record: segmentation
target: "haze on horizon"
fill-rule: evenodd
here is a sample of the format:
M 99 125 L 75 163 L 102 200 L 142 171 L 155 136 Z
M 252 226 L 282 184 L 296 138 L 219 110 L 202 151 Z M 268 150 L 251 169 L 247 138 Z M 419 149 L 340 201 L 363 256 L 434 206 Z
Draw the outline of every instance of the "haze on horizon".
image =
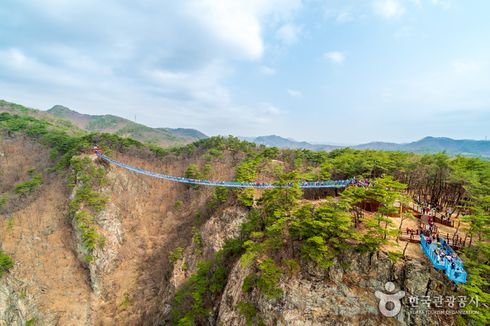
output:
M 274 134 L 309 142 L 352 144 L 374 141 L 410 142 L 428 135 L 465 139 L 483 139 L 489 135 L 490 115 L 490 41 L 489 1 L 425 0 L 371 0 L 362 2 L 351 0 L 237 0 L 231 1 L 192 0 L 179 2 L 148 0 L 143 1 L 45 0 L 5 0 L 0 5 L 0 98 L 45 110 L 58 103 L 82 113 L 118 115 L 154 127 L 191 127 L 210 135 L 258 136 Z

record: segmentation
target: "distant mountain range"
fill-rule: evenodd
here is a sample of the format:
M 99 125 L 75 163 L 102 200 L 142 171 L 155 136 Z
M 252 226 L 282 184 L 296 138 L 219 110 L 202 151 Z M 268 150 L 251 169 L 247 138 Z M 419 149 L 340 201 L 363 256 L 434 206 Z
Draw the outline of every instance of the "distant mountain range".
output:
M 21 115 L 27 115 L 47 120 L 72 132 L 80 132 L 89 131 L 114 133 L 123 137 L 129 137 L 145 143 L 151 143 L 165 147 L 186 144 L 208 137 L 203 133 L 195 129 L 179 128 L 153 128 L 113 115 L 94 115 L 82 114 L 61 105 L 57 105 L 46 111 L 42 111 L 28 108 L 21 105 L 0 100 L 0 112 L 8 112 Z M 358 145 L 346 146 L 323 144 L 315 144 L 282 137 L 274 135 L 254 137 L 240 137 L 241 139 L 272 147 L 295 149 L 306 149 L 320 151 L 328 151 L 339 148 L 349 147 L 355 149 L 364 149 L 412 152 L 424 154 L 429 153 L 445 152 L 450 155 L 462 155 L 490 159 L 490 141 L 472 140 L 458 140 L 441 137 L 426 137 L 418 141 L 407 143 L 373 142 Z
M 256 144 L 268 146 L 273 147 L 293 149 L 301 149 L 318 150 L 316 151 L 323 150 L 328 151 L 333 149 L 340 148 L 340 146 L 330 145 L 323 145 L 313 144 L 303 141 L 296 141 L 296 140 L 275 135 L 268 135 L 270 136 L 248 137 L 240 137 L 240 139 L 256 143 Z
M 301 148 L 315 150 L 329 150 L 348 147 L 355 149 L 366 149 L 392 151 L 414 152 L 423 154 L 430 153 L 445 152 L 450 155 L 455 155 L 459 154 L 467 156 L 490 158 L 490 141 L 478 140 L 458 140 L 442 137 L 426 137 L 418 141 L 407 143 L 373 142 L 358 145 L 348 146 L 313 144 L 306 142 L 285 138 L 275 135 L 270 136 L 250 137 L 242 137 L 242 139 L 254 142 L 260 144 L 282 148 L 299 149 Z

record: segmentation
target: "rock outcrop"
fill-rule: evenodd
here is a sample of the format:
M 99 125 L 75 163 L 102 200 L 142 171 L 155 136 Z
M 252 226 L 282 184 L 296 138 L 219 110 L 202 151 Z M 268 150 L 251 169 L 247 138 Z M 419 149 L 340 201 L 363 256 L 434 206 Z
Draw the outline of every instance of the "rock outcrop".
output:
M 32 322 L 42 320 L 43 322 L 54 323 L 53 316 L 42 316 L 40 312 L 38 311 L 33 298 L 26 293 L 25 289 L 26 285 L 15 279 L 9 276 L 8 276 L 0 281 L 0 326 L 11 326 L 9 325 L 21 326 L 25 325 L 29 322 Z
M 202 225 L 200 229 L 196 231 L 194 238 L 198 238 L 198 241 L 193 241 L 184 251 L 181 258 L 177 260 L 174 264 L 171 276 L 165 289 L 161 295 L 163 299 L 162 306 L 162 313 L 160 320 L 168 323 L 171 303 L 176 290 L 197 270 L 198 263 L 203 260 L 208 259 L 222 248 L 226 240 L 239 237 L 240 227 L 246 216 L 247 212 L 244 208 L 238 207 L 228 207 L 221 211 L 218 211 Z
M 415 311 L 411 311 L 409 297 L 437 296 L 454 295 L 453 289 L 444 277 L 423 261 L 410 259 L 392 263 L 386 254 L 382 253 L 378 255 L 355 255 L 337 260 L 329 270 L 319 268 L 311 264 L 304 264 L 300 273 L 282 279 L 278 286 L 283 292 L 282 296 L 274 300 L 267 299 L 256 290 L 248 294 L 242 291 L 243 281 L 249 272 L 240 262 L 236 263 L 231 273 L 220 303 L 216 325 L 247 325 L 247 320 L 236 307 L 241 303 L 250 303 L 256 307 L 255 321 L 260 320 L 266 325 L 400 325 L 451 325 L 455 323 L 452 317 L 428 314 L 429 307 L 419 304 Z M 395 291 L 402 290 L 407 292 L 402 300 L 402 309 L 396 317 L 391 318 L 383 316 L 378 310 L 378 299 L 374 296 L 375 291 L 385 291 L 385 284 L 390 281 L 397 285 Z

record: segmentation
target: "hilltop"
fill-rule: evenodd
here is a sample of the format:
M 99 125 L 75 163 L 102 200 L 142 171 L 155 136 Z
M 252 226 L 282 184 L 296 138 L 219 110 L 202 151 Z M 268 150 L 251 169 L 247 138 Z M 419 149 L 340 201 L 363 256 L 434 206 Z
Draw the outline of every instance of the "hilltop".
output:
M 460 140 L 443 137 L 426 137 L 420 140 L 408 143 L 376 142 L 371 142 L 364 144 L 346 146 L 314 144 L 303 141 L 298 141 L 289 138 L 285 138 L 275 135 L 270 136 L 248 137 L 241 138 L 259 144 L 274 147 L 293 149 L 325 150 L 327 151 L 335 149 L 348 147 L 361 150 L 374 150 L 395 151 L 410 152 L 422 154 L 431 154 L 444 152 L 450 155 L 462 155 L 472 157 L 490 158 L 490 141 L 480 140 Z
M 113 115 L 94 115 L 82 114 L 61 105 L 55 105 L 46 112 L 54 116 L 67 120 L 82 129 L 92 132 L 105 132 L 112 133 L 124 137 L 129 137 L 142 142 L 163 146 L 187 144 L 197 140 L 207 138 L 207 136 L 198 130 L 193 129 L 179 128 L 175 129 L 169 128 L 153 128 Z

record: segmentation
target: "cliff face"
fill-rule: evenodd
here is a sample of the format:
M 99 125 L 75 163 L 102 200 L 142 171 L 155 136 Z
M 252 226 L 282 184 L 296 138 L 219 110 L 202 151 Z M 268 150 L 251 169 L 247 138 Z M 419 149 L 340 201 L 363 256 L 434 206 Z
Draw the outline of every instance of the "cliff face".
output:
M 278 287 L 283 290 L 283 295 L 275 300 L 269 300 L 255 290 L 248 294 L 242 291 L 242 284 L 249 271 L 238 262 L 235 264 L 219 306 L 217 325 L 247 325 L 247 320 L 236 307 L 243 302 L 253 303 L 256 307 L 254 320 L 260 320 L 266 325 L 441 325 L 456 324 L 452 317 L 426 314 L 429 308 L 419 305 L 419 314 L 410 314 L 409 296 L 433 296 L 455 295 L 447 280 L 423 261 L 413 259 L 403 260 L 393 264 L 384 253 L 377 255 L 355 255 L 337 260 L 329 270 L 321 269 L 311 264 L 303 265 L 300 272 L 281 280 Z M 402 311 L 394 318 L 385 317 L 379 313 L 378 300 L 374 295 L 375 291 L 385 291 L 384 286 L 387 281 L 395 282 L 397 291 L 401 289 L 407 293 L 402 300 Z
M 27 285 L 20 282 L 9 276 L 7 276 L 0 284 L 0 325 L 9 325 L 22 326 L 31 321 L 37 320 L 41 314 L 37 309 L 36 305 L 32 297 L 28 296 L 25 291 Z M 42 319 L 48 322 L 54 323 L 50 316 L 42 316 Z M 17 291 L 20 289 L 24 289 L 24 291 Z
M 311 262 L 301 262 L 299 269 L 283 276 L 277 286 L 282 290 L 282 295 L 276 299 L 268 299 L 256 289 L 245 291 L 243 285 L 251 270 L 243 265 L 240 260 L 235 261 L 228 276 L 225 288 L 219 300 L 215 302 L 208 320 L 208 325 L 399 325 L 456 325 L 456 317 L 449 315 L 430 314 L 435 309 L 421 303 L 424 297 L 437 298 L 461 295 L 453 284 L 441 273 L 435 270 L 425 257 L 417 255 L 418 245 L 413 245 L 412 250 L 418 257 L 411 256 L 393 261 L 383 251 L 376 254 L 345 254 L 336 258 L 332 267 L 324 269 Z M 202 240 L 198 245 L 193 242 L 184 250 L 175 263 L 165 291 L 160 294 L 163 300 L 162 313 L 159 319 L 161 325 L 171 325 L 169 316 L 173 297 L 177 288 L 181 287 L 195 271 L 198 262 L 209 258 L 221 248 L 224 240 L 237 236 L 241 223 L 245 220 L 246 210 L 228 208 L 213 216 L 200 228 L 198 233 Z M 401 311 L 394 317 L 386 317 L 381 314 L 379 308 L 379 300 L 374 293 L 378 291 L 386 293 L 385 284 L 390 281 L 396 285 L 391 294 L 403 290 L 405 294 L 401 301 Z M 414 307 L 411 297 L 421 301 Z M 248 305 L 249 309 L 243 309 Z
M 179 274 L 169 283 L 166 277 L 176 269 L 169 261 L 169 255 L 175 248 L 191 246 L 188 255 L 195 255 L 195 259 L 189 259 L 188 273 L 180 278 L 188 277 L 199 260 L 212 254 L 213 246 L 219 246 L 219 239 L 212 238 L 223 234 L 213 229 L 212 218 L 202 228 L 210 228 L 209 232 L 202 235 L 203 242 L 198 246 L 192 242 L 195 226 L 202 223 L 197 217 L 208 218 L 206 206 L 212 194 L 213 189 L 193 189 L 183 185 L 167 183 L 163 184 L 161 180 L 140 176 L 112 166 L 105 167 L 107 183 L 99 189 L 100 194 L 108 198 L 107 206 L 95 215 L 97 233 L 105 239 L 103 245 L 95 248 L 92 253 L 93 261 L 87 265 L 84 258 L 87 253 L 83 250 L 79 233 L 75 232 L 76 254 L 80 262 L 87 269 L 92 298 L 91 307 L 92 313 L 91 324 L 111 325 L 115 323 L 124 325 L 151 324 L 161 312 L 162 294 L 172 282 L 179 283 Z M 154 171 L 167 171 L 172 174 L 182 175 L 188 163 L 177 162 L 148 162 L 120 154 L 119 160 Z M 216 219 L 227 218 L 227 211 L 223 211 Z
M 14 139 L 0 139 L 1 191 L 11 193 L 16 183 L 26 180 L 30 170 L 34 169 L 43 175 L 44 182 L 33 192 L 7 204 L 0 213 L 0 247 L 16 261 L 14 268 L 0 279 L 0 325 L 23 325 L 32 320 L 44 325 L 136 325 L 171 324 L 169 315 L 176 290 L 184 284 L 196 270 L 199 262 L 210 258 L 223 247 L 225 240 L 237 237 L 248 210 L 228 202 L 210 208 L 209 201 L 213 196 L 213 189 L 203 187 L 196 189 L 134 174 L 112 166 L 104 166 L 104 172 L 108 182 L 96 190 L 108 198 L 107 205 L 94 216 L 95 229 L 106 240 L 92 251 L 93 260 L 87 263 L 79 228 L 68 218 L 69 204 L 80 183 L 69 189 L 67 174 L 50 172 L 48 149 L 25 138 Z M 241 285 L 250 272 L 237 260 L 227 266 L 230 270 L 223 293 L 214 304 L 208 325 L 246 325 L 250 324 L 281 325 L 391 325 L 401 324 L 418 325 L 455 324 L 451 316 L 428 315 L 426 306 L 419 305 L 419 314 L 410 314 L 409 296 L 442 296 L 455 294 L 446 278 L 434 270 L 425 258 L 408 258 L 394 263 L 384 254 L 374 255 L 354 255 L 338 257 L 331 269 L 322 269 L 311 263 L 302 262 L 297 270 L 283 276 L 277 286 L 283 291 L 278 299 L 267 299 L 256 289 L 244 292 Z M 120 161 L 152 171 L 164 171 L 173 175 L 182 175 L 190 163 L 202 168 L 205 162 L 197 156 L 180 159 L 171 156 L 160 160 L 116 152 L 112 155 Z M 382 291 L 389 280 L 406 292 L 401 311 L 395 318 L 384 317 L 379 312 L 375 291 Z M 233 178 L 236 158 L 225 154 L 220 158 L 214 158 L 210 179 L 224 180 Z
M 213 189 L 205 188 L 195 189 L 133 174 L 111 166 L 104 166 L 107 182 L 97 191 L 108 199 L 104 208 L 94 216 L 95 229 L 105 240 L 92 251 L 93 260 L 87 264 L 80 231 L 69 216 L 69 205 L 80 183 L 73 188 L 68 187 L 69 171 L 50 172 L 49 149 L 26 138 L 11 138 L 7 136 L 0 138 L 0 195 L 7 193 L 10 200 L 0 213 L 0 246 L 15 262 L 14 267 L 0 279 L 0 325 L 24 325 L 27 321 L 32 320 L 44 325 L 122 325 L 151 324 L 161 312 L 161 294 L 167 285 L 166 278 L 174 267 L 168 260 L 169 253 L 179 246 L 186 247 L 192 243 L 192 226 L 203 223 L 196 217 L 200 214 L 205 221 L 208 217 L 207 203 L 213 193 Z M 153 171 L 164 171 L 176 175 L 182 175 L 189 164 L 203 165 L 198 156 L 181 159 L 172 157 L 161 160 L 136 158 L 132 155 L 113 153 L 119 160 Z M 31 168 L 43 175 L 43 183 L 33 191 L 21 197 L 14 197 L 15 184 L 29 179 L 28 172 Z M 224 158 L 214 163 L 220 173 L 211 172 L 211 177 L 227 179 L 232 177 L 233 172 L 231 159 Z M 221 233 L 210 230 L 209 238 Z M 219 247 L 219 239 L 211 239 L 215 244 Z
M 182 286 L 189 277 L 196 272 L 198 263 L 201 261 L 209 259 L 222 248 L 226 240 L 235 238 L 239 236 L 241 223 L 244 221 L 247 211 L 240 207 L 229 207 L 218 211 L 198 229 L 194 230 L 193 240 L 187 248 L 183 249 L 182 253 L 175 260 L 170 276 L 166 281 L 166 285 L 160 296 L 162 300 L 161 307 L 161 313 L 158 319 L 160 324 L 170 324 L 170 315 L 172 301 L 177 289 Z
M 73 233 L 66 220 L 66 209 L 68 201 L 64 178 L 51 173 L 47 169 L 49 165 L 49 152 L 42 146 L 23 137 L 12 138 L 4 137 L 0 141 L 0 151 L 1 191 L 9 200 L 0 213 L 0 244 L 3 250 L 11 256 L 15 262 L 14 268 L 0 279 L 0 325 L 23 325 L 30 320 L 49 325 L 61 324 L 72 325 L 78 322 L 88 323 L 90 319 L 90 289 L 86 280 L 84 269 L 73 254 Z M 43 175 L 43 183 L 32 192 L 22 195 L 17 195 L 14 190 L 16 185 L 29 179 L 28 170 L 34 170 Z

